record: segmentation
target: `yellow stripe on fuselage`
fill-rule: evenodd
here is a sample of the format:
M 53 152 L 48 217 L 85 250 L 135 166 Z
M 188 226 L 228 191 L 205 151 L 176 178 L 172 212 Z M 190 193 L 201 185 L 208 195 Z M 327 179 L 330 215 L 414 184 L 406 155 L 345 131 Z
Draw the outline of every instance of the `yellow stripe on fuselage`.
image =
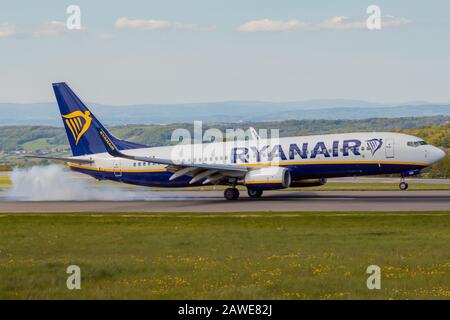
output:
M 246 181 L 245 184 L 280 184 L 283 182 L 280 180 L 254 180 L 250 181 Z
M 405 165 L 409 165 L 428 166 L 428 163 L 418 162 L 411 162 L 389 161 L 371 161 L 360 160 L 356 161 L 299 161 L 284 161 L 277 163 L 247 163 L 237 164 L 237 166 L 252 167 L 256 167 L 261 166 L 265 167 L 272 166 L 277 166 L 300 165 L 313 165 L 318 164 L 322 165 L 333 164 L 355 164 L 353 165 L 360 164 L 390 164 Z
M 68 165 L 71 167 L 89 170 L 93 171 L 108 172 L 159 172 L 166 172 L 167 170 L 166 168 L 154 169 L 117 169 L 109 168 L 93 167 L 85 166 L 73 163 L 68 162 Z

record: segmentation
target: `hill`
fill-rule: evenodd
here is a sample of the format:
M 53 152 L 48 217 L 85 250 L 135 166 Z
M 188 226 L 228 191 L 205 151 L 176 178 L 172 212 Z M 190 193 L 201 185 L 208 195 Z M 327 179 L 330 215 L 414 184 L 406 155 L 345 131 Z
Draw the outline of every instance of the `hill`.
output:
M 281 137 L 289 136 L 332 133 L 371 131 L 390 131 L 403 132 L 424 138 L 431 144 L 450 150 L 450 116 L 436 116 L 434 117 L 406 118 L 379 118 L 359 120 L 293 120 L 277 122 L 262 122 L 228 123 L 203 126 L 204 130 L 212 127 L 219 128 L 223 133 L 226 129 L 247 128 L 251 125 L 257 129 L 279 129 Z M 29 153 L 60 155 L 71 155 L 66 135 L 63 128 L 43 126 L 5 126 L 0 128 L 0 167 L 7 168 L 17 165 L 21 166 L 35 164 L 35 161 L 24 160 L 23 155 Z M 169 145 L 173 129 L 182 128 L 192 131 L 193 124 L 186 124 L 160 125 L 134 125 L 114 126 L 110 128 L 113 134 L 121 138 L 150 146 Z M 434 168 L 425 175 L 431 177 L 450 177 L 450 162 L 448 157 Z
M 289 102 L 230 101 L 222 102 L 193 103 L 185 104 L 149 104 L 122 106 L 114 106 L 91 103 L 89 105 L 98 118 L 108 125 L 143 124 L 164 124 L 188 122 L 199 120 L 210 123 L 221 122 L 256 122 L 317 119 L 362 119 L 373 118 L 382 116 L 390 118 L 403 117 L 416 117 L 440 115 L 450 115 L 450 104 L 411 103 L 397 105 L 393 104 L 373 103 L 355 100 L 341 100 L 316 100 Z M 58 109 L 55 103 L 44 103 L 22 104 L 0 103 L 0 111 L 2 115 L 0 119 L 0 125 L 29 125 L 62 126 Z

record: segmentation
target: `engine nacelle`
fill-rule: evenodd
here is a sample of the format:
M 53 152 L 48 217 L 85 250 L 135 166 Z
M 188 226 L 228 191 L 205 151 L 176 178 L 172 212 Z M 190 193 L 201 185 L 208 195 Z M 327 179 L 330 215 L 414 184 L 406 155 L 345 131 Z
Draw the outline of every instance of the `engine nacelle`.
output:
M 244 184 L 249 188 L 255 189 L 266 190 L 281 189 L 290 187 L 291 183 L 291 176 L 289 170 L 283 167 L 277 167 L 268 167 L 260 168 L 249 171 L 246 175 L 244 179 Z
M 327 179 L 326 178 L 323 178 L 319 179 L 306 179 L 296 180 L 292 181 L 290 187 L 312 187 L 324 185 L 327 181 Z

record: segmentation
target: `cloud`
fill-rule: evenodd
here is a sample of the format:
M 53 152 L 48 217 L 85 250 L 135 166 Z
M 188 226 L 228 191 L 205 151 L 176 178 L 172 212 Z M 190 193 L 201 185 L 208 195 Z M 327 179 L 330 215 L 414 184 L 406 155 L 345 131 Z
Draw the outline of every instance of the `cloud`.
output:
M 82 27 L 80 28 L 82 29 L 75 29 L 71 30 L 67 28 L 67 26 L 65 22 L 57 21 L 51 21 L 45 23 L 40 26 L 33 32 L 32 31 L 33 36 L 39 37 L 46 36 L 58 36 L 71 32 L 76 32 L 85 31 L 86 29 Z
M 260 20 L 255 20 L 249 21 L 239 26 L 238 30 L 242 32 L 265 32 L 284 31 L 288 31 L 302 29 L 308 25 L 306 23 L 295 19 L 283 21 L 272 20 L 268 19 L 262 19 Z
M 15 35 L 16 33 L 16 29 L 15 25 L 7 23 L 2 23 L 4 24 L 0 24 L 0 38 L 7 38 Z
M 133 28 L 149 30 L 154 30 L 167 28 L 171 27 L 171 23 L 169 21 L 161 20 L 157 20 L 149 19 L 151 20 L 135 19 L 130 19 L 126 17 L 121 17 L 116 20 L 115 24 L 116 28 Z
M 115 27 L 121 29 L 126 28 L 130 28 L 148 30 L 168 29 L 169 28 L 180 30 L 188 30 L 207 31 L 211 31 L 215 30 L 216 26 L 202 26 L 198 24 L 190 23 L 171 22 L 166 20 L 157 20 L 151 19 L 147 20 L 141 19 L 130 19 L 126 17 L 119 17 L 115 23 Z
M 85 28 L 70 30 L 67 27 L 65 22 L 57 21 L 50 21 L 39 25 L 29 26 L 16 26 L 12 24 L 6 23 L 0 24 L 0 38 L 14 37 L 23 38 L 37 37 L 58 36 L 75 32 L 85 31 Z
M 335 16 L 331 18 L 326 20 L 319 24 L 319 28 L 326 29 L 362 29 L 366 28 L 366 21 L 364 20 L 353 20 L 348 17 L 344 16 Z
M 242 32 L 268 32 L 283 31 L 306 30 L 314 30 L 327 29 L 338 30 L 361 29 L 367 29 L 366 19 L 356 19 L 345 16 L 335 16 L 318 23 L 306 23 L 296 19 L 286 20 L 273 20 L 269 19 L 253 20 L 246 22 L 238 27 L 238 30 Z M 406 25 L 413 21 L 403 17 L 385 16 L 381 18 L 381 27 L 396 27 Z
M 331 18 L 324 21 L 318 25 L 318 28 L 323 29 L 333 29 L 337 30 L 356 29 L 367 29 L 366 20 L 353 19 L 346 16 L 335 16 Z M 390 16 L 386 16 L 381 18 L 381 27 L 393 27 L 405 25 L 411 23 L 411 20 L 407 19 L 408 18 Z

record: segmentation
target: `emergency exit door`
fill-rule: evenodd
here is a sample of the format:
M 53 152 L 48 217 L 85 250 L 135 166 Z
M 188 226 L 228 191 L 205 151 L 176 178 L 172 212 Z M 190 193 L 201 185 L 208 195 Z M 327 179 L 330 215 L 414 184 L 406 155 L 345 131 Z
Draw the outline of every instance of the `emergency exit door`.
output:
M 395 154 L 394 153 L 394 141 L 392 140 L 387 140 L 385 146 L 385 152 L 386 158 L 394 158 Z
M 113 172 L 115 177 L 121 177 L 122 175 L 121 165 L 120 161 L 116 160 L 113 163 Z

